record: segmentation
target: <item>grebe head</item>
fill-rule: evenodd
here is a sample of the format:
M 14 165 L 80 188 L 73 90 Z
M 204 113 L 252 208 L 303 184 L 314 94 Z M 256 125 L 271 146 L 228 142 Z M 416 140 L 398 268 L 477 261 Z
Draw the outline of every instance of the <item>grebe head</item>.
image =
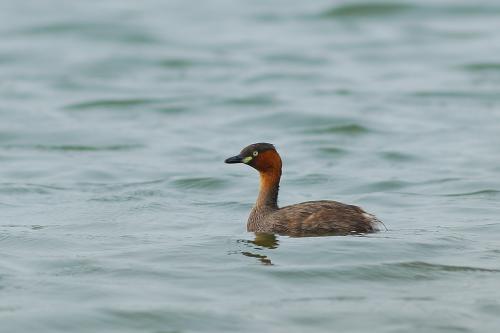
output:
M 260 172 L 268 172 L 277 171 L 281 172 L 281 168 L 282 164 L 281 159 L 275 148 L 273 144 L 267 143 L 256 143 L 248 146 L 242 149 L 239 155 L 234 156 L 229 158 L 225 160 L 225 163 L 243 163 L 248 165 L 254 168 Z

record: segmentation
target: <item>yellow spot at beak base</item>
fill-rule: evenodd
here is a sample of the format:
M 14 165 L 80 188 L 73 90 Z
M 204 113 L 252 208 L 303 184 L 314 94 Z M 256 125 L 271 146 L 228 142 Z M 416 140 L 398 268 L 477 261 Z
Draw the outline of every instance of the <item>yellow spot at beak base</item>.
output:
M 243 158 L 242 162 L 246 164 L 248 163 L 254 158 L 250 156 Z

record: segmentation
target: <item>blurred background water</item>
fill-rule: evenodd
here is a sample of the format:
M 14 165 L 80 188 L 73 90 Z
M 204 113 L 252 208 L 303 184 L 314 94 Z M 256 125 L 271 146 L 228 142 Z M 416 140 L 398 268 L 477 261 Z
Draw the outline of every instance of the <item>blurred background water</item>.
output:
M 500 325 L 500 179 L 500 2 L 483 0 L 355 1 L 146 0 L 64 1 L 4 1 L 0 1 L 0 314 L 1 332 L 363 332 L 498 332 Z M 223 160 L 248 144 L 262 141 L 273 142 L 285 160 L 280 199 L 282 205 L 317 199 L 332 199 L 360 205 L 383 220 L 390 231 L 368 236 L 258 239 L 246 230 L 246 219 L 257 193 L 257 174 L 247 167 L 223 165 Z

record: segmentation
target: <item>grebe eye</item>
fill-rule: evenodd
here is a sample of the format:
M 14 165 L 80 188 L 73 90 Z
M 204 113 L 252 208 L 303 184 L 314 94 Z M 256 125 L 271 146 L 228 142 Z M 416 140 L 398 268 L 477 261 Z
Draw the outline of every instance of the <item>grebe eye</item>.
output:
M 255 157 L 258 155 L 258 151 L 254 151 L 253 154 L 254 158 Z

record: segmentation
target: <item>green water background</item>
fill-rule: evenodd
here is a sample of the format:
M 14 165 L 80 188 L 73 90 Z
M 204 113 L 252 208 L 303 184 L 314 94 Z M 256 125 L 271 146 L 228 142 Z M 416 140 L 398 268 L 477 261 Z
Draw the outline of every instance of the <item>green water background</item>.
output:
M 500 153 L 500 3 L 496 1 L 247 1 L 241 0 L 185 1 L 59 1 L 55 0 L 15 1 L 0 0 L 0 331 L 5 332 L 441 332 L 497 332 L 500 328 Z M 308 200 L 331 199 L 360 205 L 383 220 L 390 231 L 362 237 L 280 238 L 255 241 L 244 226 L 257 192 L 257 174 L 244 166 L 226 166 L 222 161 L 251 142 L 274 142 L 284 159 L 280 201 L 284 205 Z

